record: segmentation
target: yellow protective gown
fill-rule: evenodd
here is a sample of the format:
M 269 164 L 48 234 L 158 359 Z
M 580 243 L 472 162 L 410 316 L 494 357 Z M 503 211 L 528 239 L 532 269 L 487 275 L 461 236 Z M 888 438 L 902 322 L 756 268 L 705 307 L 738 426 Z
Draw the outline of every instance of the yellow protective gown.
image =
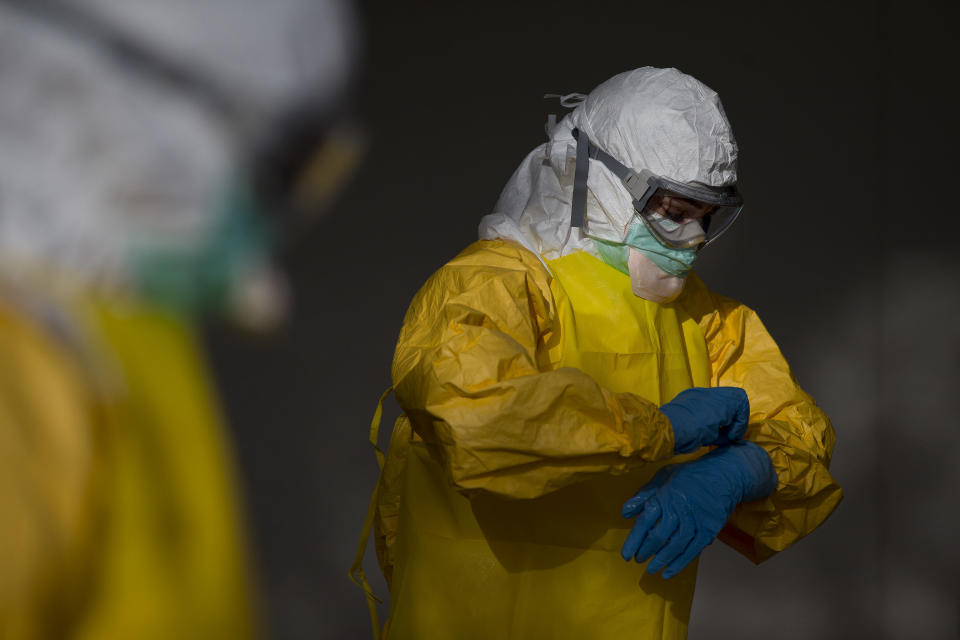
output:
M 673 456 L 672 428 L 657 408 L 688 386 L 743 386 L 752 401 L 748 437 L 769 452 L 780 481 L 776 491 L 766 499 L 738 506 L 720 538 L 758 563 L 818 527 L 841 500 L 841 491 L 827 470 L 835 437 L 828 419 L 797 384 L 778 349 L 753 312 L 734 301 L 711 294 L 693 274 L 678 301 L 658 305 L 632 295 L 628 277 L 585 253 L 575 253 L 550 262 L 548 272 L 534 254 L 508 241 L 481 241 L 472 245 L 432 276 L 413 300 L 398 342 L 392 371 L 396 396 L 404 412 L 395 427 L 376 497 L 376 541 L 379 560 L 391 590 L 391 607 L 384 633 L 388 638 L 684 638 L 697 574 L 695 561 L 671 581 L 645 574 L 645 565 L 624 562 L 618 552 L 633 522 L 619 517 L 621 505 L 663 465 L 702 455 Z
M 4 524 L 0 539 L 0 638 L 15 640 L 49 639 L 249 638 L 254 634 L 255 618 L 246 553 L 221 420 L 189 330 L 179 319 L 142 307 L 89 306 L 76 315 L 79 340 L 46 325 L 37 314 L 23 312 L 23 306 L 0 301 L 0 495 Z

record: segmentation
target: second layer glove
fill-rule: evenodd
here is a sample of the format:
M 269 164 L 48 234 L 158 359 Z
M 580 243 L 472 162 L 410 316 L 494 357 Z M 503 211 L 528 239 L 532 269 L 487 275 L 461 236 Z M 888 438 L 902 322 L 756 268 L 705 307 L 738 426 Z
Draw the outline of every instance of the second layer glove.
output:
M 670 578 L 681 570 L 715 539 L 738 503 L 764 498 L 774 491 L 777 485 L 777 476 L 767 452 L 752 442 L 742 441 L 715 450 L 695 460 L 662 468 L 646 486 L 624 504 L 622 511 L 624 517 L 636 517 L 636 521 L 622 548 L 623 559 L 643 562 L 654 555 L 647 568 L 648 573 L 655 573 L 663 569 L 663 578 Z

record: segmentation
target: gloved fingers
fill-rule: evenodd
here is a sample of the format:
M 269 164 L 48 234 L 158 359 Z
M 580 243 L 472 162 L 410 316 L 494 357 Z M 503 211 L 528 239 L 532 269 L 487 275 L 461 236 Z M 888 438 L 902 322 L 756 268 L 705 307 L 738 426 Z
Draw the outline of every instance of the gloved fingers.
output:
M 643 508 L 645 503 L 656 494 L 659 489 L 668 480 L 670 471 L 675 465 L 669 465 L 659 469 L 652 479 L 646 484 L 632 497 L 625 502 L 622 508 L 622 517 L 628 518 L 636 516 Z
M 701 553 L 703 549 L 713 541 L 714 536 L 709 535 L 702 532 L 698 532 L 689 543 L 682 553 L 667 565 L 662 574 L 663 579 L 669 579 L 681 572 L 685 567 Z
M 650 529 L 637 550 L 634 557 L 637 562 L 643 562 L 662 549 L 669 539 L 676 531 L 680 524 L 680 520 L 673 509 L 664 508 L 660 520 L 655 526 Z
M 733 440 L 725 433 L 720 433 L 714 442 L 710 444 L 715 445 L 721 447 L 729 446 L 737 440 Z
M 729 419 L 726 428 L 723 433 L 730 440 L 737 440 L 743 437 L 749 422 L 750 412 L 749 399 L 746 392 L 742 389 L 737 387 L 719 387 L 718 390 L 722 390 L 727 402 Z
M 696 521 L 688 508 L 680 507 L 679 512 L 679 526 L 666 544 L 656 554 L 647 567 L 647 573 L 655 574 L 675 560 L 684 552 L 696 536 L 697 532 Z M 664 578 L 668 577 L 665 571 Z
M 646 502 L 643 506 L 643 510 L 637 518 L 622 547 L 621 554 L 624 560 L 628 561 L 633 558 L 646 536 L 649 529 L 660 519 L 661 513 L 661 508 L 657 500 L 651 499 Z
M 644 508 L 645 503 L 656 494 L 658 487 L 652 486 L 648 484 L 625 502 L 622 508 L 622 517 L 628 518 L 637 516 Z

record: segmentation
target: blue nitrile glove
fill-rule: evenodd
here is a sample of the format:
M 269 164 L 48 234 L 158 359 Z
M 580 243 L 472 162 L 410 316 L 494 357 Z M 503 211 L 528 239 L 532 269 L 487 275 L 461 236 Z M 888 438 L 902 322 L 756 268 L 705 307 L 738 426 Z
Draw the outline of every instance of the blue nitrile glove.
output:
M 677 574 L 717 536 L 738 503 L 760 499 L 772 493 L 777 485 L 777 477 L 768 453 L 753 442 L 741 441 L 717 449 L 693 461 L 667 466 L 659 470 L 652 480 L 623 505 L 622 516 L 637 518 L 621 549 L 624 560 L 636 559 L 640 563 L 656 553 L 647 568 L 648 573 L 655 573 L 665 568 L 662 578 L 670 578 Z
M 667 416 L 674 430 L 676 453 L 689 453 L 705 445 L 726 445 L 742 437 L 746 429 L 750 414 L 749 401 L 745 390 L 735 387 L 716 387 L 710 388 L 694 387 L 681 392 L 674 399 L 660 407 L 660 411 Z

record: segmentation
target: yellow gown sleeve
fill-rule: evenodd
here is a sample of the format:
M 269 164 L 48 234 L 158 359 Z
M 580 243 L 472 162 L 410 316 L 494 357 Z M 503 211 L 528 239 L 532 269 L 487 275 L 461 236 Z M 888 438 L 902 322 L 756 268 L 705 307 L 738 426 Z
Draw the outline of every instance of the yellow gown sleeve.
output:
M 194 638 L 244 640 L 256 636 L 257 608 L 226 426 L 191 323 L 187 319 L 150 305 L 94 300 L 83 312 L 91 339 L 116 378 L 116 386 L 103 395 L 109 430 L 99 499 L 105 504 L 99 528 L 96 581 L 87 591 L 83 619 L 78 620 L 69 638 L 83 640 Z
M 0 298 L 0 517 L 0 638 L 6 640 L 60 639 L 83 640 L 198 638 L 241 640 L 255 636 L 256 612 L 220 417 L 189 326 L 179 319 L 150 308 L 102 306 L 96 321 L 78 323 L 78 308 L 55 308 L 84 339 L 73 341 L 55 331 L 59 326 Z M 91 340 L 95 323 L 101 340 Z
M 534 255 L 506 242 L 477 242 L 433 275 L 416 295 L 407 314 L 396 349 L 392 374 L 397 398 L 418 436 L 439 450 L 450 481 L 462 491 L 480 490 L 517 498 L 535 498 L 595 473 L 623 473 L 641 463 L 669 458 L 673 452 L 673 433 L 668 421 L 653 404 L 633 394 L 609 392 L 579 369 L 550 367 L 548 348 L 559 339 L 559 323 L 550 288 L 550 275 Z
M 80 614 L 86 589 L 96 502 L 92 491 L 98 462 L 94 443 L 101 434 L 97 428 L 98 416 L 83 375 L 66 348 L 31 315 L 0 298 L 0 515 L 3 525 L 0 529 L 0 639 L 19 640 L 66 637 L 73 620 Z
M 782 354 L 754 311 L 734 300 L 710 293 L 694 274 L 688 283 L 692 310 L 705 334 L 711 365 L 711 386 L 739 386 L 747 391 L 751 408 L 750 423 L 745 437 L 763 447 L 770 456 L 778 477 L 778 488 L 768 498 L 739 505 L 718 538 L 757 563 L 765 560 L 811 532 L 826 519 L 842 499 L 842 491 L 828 470 L 836 436 L 829 418 L 799 386 Z

